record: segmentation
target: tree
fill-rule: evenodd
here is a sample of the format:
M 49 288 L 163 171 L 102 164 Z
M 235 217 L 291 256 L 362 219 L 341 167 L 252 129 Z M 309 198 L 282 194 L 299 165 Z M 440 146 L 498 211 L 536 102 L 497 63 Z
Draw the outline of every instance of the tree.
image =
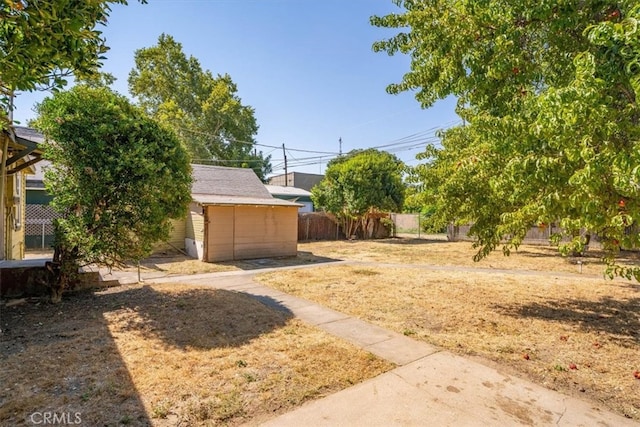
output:
M 312 200 L 316 206 L 336 216 L 346 236 L 354 236 L 360 229 L 365 238 L 369 224 L 370 214 L 381 212 L 398 211 L 402 208 L 405 188 L 402 179 L 404 164 L 395 156 L 386 152 L 373 149 L 366 150 L 354 150 L 346 155 L 331 160 L 327 165 L 324 179 L 312 189 Z
M 438 208 L 434 221 L 473 222 L 472 234 L 479 249 L 476 259 L 482 258 L 501 245 L 506 254 L 520 244 L 529 227 L 557 222 L 564 231 L 554 235 L 554 243 L 567 236 L 571 242 L 560 246 L 564 253 L 582 251 L 590 234 L 597 234 L 603 243 L 610 266 L 607 273 L 640 278 L 640 269 L 613 266 L 619 247 L 632 248 L 640 246 L 639 234 L 628 230 L 640 216 L 640 153 L 637 149 L 640 135 L 640 28 L 640 5 L 635 1 L 570 2 L 517 0 L 467 1 L 398 1 L 405 13 L 372 18 L 373 25 L 406 30 L 374 45 L 374 50 L 412 55 L 411 69 L 399 83 L 388 86 L 388 92 L 416 91 L 416 98 L 426 108 L 445 96 L 454 95 L 459 99 L 457 111 L 467 124 L 442 132 L 442 146 L 430 146 L 422 156 L 429 163 L 420 168 L 426 187 L 435 188 L 431 198 Z
M 107 89 L 79 85 L 66 92 L 59 92 L 37 105 L 38 117 L 34 124 L 46 136 L 45 155 L 52 163 L 45 176 L 46 189 L 55 196 L 51 205 L 63 216 L 56 222 L 54 267 L 60 268 L 60 275 L 52 286 L 53 299 L 59 301 L 61 293 L 77 270 L 79 263 L 111 266 L 120 265 L 128 261 L 137 261 L 149 255 L 155 243 L 167 238 L 171 228 L 170 219 L 184 217 L 190 200 L 191 171 L 188 154 L 174 133 L 158 124 L 137 107 L 132 106 L 126 98 Z
M 210 71 L 204 71 L 197 59 L 192 56 L 188 57 L 183 53 L 182 46 L 169 35 L 161 34 L 156 46 L 138 50 L 135 54 L 135 67 L 129 75 L 129 87 L 131 94 L 137 98 L 142 108 L 151 116 L 171 127 L 186 144 L 195 162 L 207 164 L 220 164 L 226 166 L 251 167 L 263 181 L 271 170 L 270 157 L 265 157 L 254 149 L 256 135 L 258 128 L 252 107 L 243 105 L 237 93 L 237 87 L 228 74 L 213 76 Z
M 0 114 L 1 130 L 8 125 L 7 117 L 14 91 L 32 91 L 41 86 L 58 89 L 66 84 L 65 78 L 74 73 L 79 76 L 88 75 L 100 67 L 103 55 L 108 49 L 100 32 L 96 27 L 96 23 L 105 23 L 109 15 L 111 4 L 127 4 L 126 0 L 69 1 L 65 0 L 5 0 L 0 3 Z

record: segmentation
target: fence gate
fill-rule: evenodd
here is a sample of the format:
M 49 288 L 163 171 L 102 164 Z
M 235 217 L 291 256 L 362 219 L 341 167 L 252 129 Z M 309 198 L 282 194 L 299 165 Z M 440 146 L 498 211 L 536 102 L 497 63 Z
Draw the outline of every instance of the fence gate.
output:
M 52 246 L 54 237 L 53 223 L 53 219 L 60 216 L 50 206 L 38 204 L 27 204 L 25 212 L 25 249 L 47 249 Z

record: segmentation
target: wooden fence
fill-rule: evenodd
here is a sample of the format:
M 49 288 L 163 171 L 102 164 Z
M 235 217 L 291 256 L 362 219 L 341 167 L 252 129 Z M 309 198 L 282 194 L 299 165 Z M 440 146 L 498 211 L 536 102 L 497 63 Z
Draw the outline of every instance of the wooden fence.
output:
M 347 239 L 341 228 L 330 214 L 322 212 L 313 212 L 309 213 L 298 213 L 298 241 L 312 241 L 321 240 L 326 241 Z M 383 219 L 390 217 L 385 212 L 378 214 L 372 214 L 368 225 L 367 238 L 378 239 L 390 237 L 390 230 L 384 224 Z M 365 238 L 361 229 L 355 238 L 361 239 Z
M 345 239 L 345 235 L 335 221 L 325 213 L 321 212 L 312 212 L 308 213 L 298 213 L 298 241 L 329 240 L 338 240 Z

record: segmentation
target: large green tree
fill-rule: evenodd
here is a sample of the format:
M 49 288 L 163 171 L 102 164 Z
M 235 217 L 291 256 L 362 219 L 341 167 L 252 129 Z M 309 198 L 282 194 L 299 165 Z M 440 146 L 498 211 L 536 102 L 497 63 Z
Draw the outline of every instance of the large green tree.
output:
M 335 158 L 328 163 L 324 178 L 319 184 L 312 188 L 312 199 L 315 206 L 334 215 L 339 221 L 346 236 L 356 235 L 359 231 L 365 238 L 369 228 L 368 223 L 372 214 L 393 211 L 398 212 L 402 209 L 404 198 L 405 186 L 401 177 L 405 166 L 395 155 L 374 149 L 367 150 L 355 150 L 344 156 Z
M 399 83 L 388 86 L 388 92 L 415 91 L 419 102 L 426 108 L 448 95 L 458 96 L 458 113 L 465 121 L 465 125 L 442 132 L 442 146 L 430 146 L 422 157 L 430 161 L 420 171 L 427 187 L 434 188 L 431 199 L 439 208 L 434 220 L 443 223 L 450 220 L 475 223 L 470 233 L 477 239 L 479 259 L 501 245 L 506 253 L 521 242 L 529 227 L 557 222 L 564 230 L 553 238 L 570 237 L 572 242 L 561 246 L 563 251 L 582 251 L 591 233 L 600 236 L 611 262 L 620 247 L 632 248 L 640 246 L 639 234 L 628 230 L 640 217 L 640 112 L 638 102 L 640 94 L 640 6 L 636 0 L 584 2 L 548 0 L 492 0 L 479 2 L 471 0 L 399 1 L 395 3 L 404 9 L 403 13 L 371 18 L 375 26 L 402 29 L 397 35 L 374 45 L 374 50 L 411 55 L 411 68 Z M 609 273 L 640 277 L 640 269 L 615 267 L 612 262 Z
M 135 67 L 129 75 L 129 90 L 148 114 L 171 127 L 188 146 L 195 163 L 215 164 L 238 167 L 252 167 L 263 181 L 271 170 L 270 158 L 255 150 L 255 136 L 258 130 L 253 108 L 242 104 L 241 100 L 237 93 L 237 87 L 228 74 L 213 76 L 210 71 L 203 70 L 198 60 L 192 56 L 187 57 L 182 50 L 182 45 L 169 35 L 162 34 L 155 46 L 138 50 L 135 54 Z
M 76 0 L 0 0 L 0 122 L 3 130 L 8 124 L 7 119 L 8 111 L 11 107 L 11 97 L 15 91 L 31 91 L 43 86 L 49 88 L 60 88 L 66 84 L 65 78 L 72 74 L 82 76 L 90 74 L 101 66 L 102 56 L 108 49 L 102 36 L 96 25 L 106 23 L 112 4 L 127 4 L 127 0 L 96 0 L 92 1 Z
M 51 204 L 62 216 L 56 224 L 54 267 L 61 267 L 60 274 L 53 283 L 54 298 L 58 300 L 69 279 L 77 270 L 78 264 L 94 263 L 109 266 L 119 265 L 129 261 L 137 261 L 149 255 L 155 243 L 167 238 L 171 228 L 170 219 L 184 217 L 190 200 L 191 169 L 187 151 L 172 131 L 160 125 L 124 97 L 104 88 L 94 88 L 84 85 L 78 85 L 67 92 L 59 92 L 43 101 L 37 108 L 39 116 L 33 125 L 46 135 L 45 154 L 52 164 L 45 173 L 45 183 L 49 192 L 55 196 Z

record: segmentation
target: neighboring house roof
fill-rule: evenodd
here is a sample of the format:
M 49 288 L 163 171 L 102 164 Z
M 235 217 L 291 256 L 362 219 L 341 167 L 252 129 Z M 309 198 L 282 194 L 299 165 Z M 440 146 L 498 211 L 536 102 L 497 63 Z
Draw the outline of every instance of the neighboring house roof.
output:
M 311 192 L 301 188 L 285 186 L 275 185 L 265 185 L 265 186 L 271 195 L 276 196 L 301 197 L 311 197 Z
M 14 126 L 15 136 L 22 139 L 38 144 L 44 143 L 45 139 L 41 133 L 34 129 L 26 127 L 20 126 Z
M 233 168 L 217 166 L 199 165 L 193 164 L 192 168 L 193 172 L 192 195 L 193 200 L 202 204 L 232 205 L 236 204 L 247 205 L 298 206 L 300 205 L 291 202 L 274 198 L 269 192 L 251 168 Z
M 28 175 L 26 181 L 27 185 L 26 189 L 44 189 L 44 172 L 47 167 L 51 165 L 50 161 L 46 160 L 42 160 L 34 165 L 35 173 L 32 175 Z

